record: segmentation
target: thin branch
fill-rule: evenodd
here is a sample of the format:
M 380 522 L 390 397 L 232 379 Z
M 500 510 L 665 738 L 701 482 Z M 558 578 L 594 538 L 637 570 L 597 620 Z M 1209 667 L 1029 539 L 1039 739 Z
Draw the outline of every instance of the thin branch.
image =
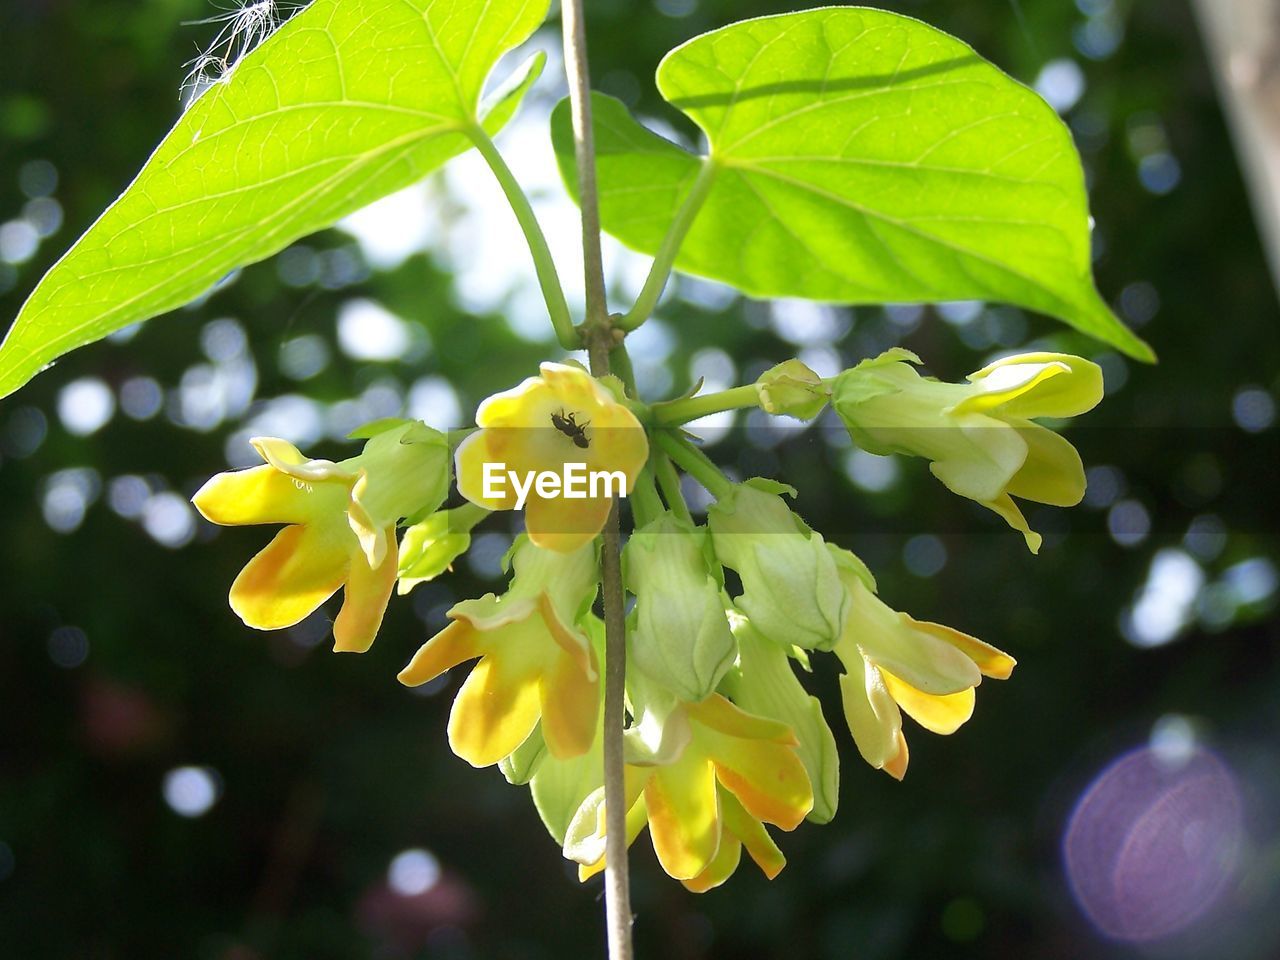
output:
M 625 721 L 625 640 L 624 599 L 621 573 L 619 507 L 616 498 L 603 532 L 602 581 L 605 621 L 605 678 L 603 756 L 606 809 L 606 931 L 609 960 L 633 960 L 632 930 L 624 790 L 623 729 Z M 599 378 L 610 371 L 610 352 L 616 345 L 604 285 L 586 37 L 582 0 L 562 0 L 562 23 L 577 165 L 584 254 L 586 313 L 583 335 L 589 350 L 591 373 Z
M 606 327 L 610 323 L 604 282 L 590 87 L 590 78 L 582 0 L 562 0 L 562 18 L 565 58 L 575 144 L 575 157 L 578 176 L 584 259 L 586 304 L 586 326 L 591 327 Z

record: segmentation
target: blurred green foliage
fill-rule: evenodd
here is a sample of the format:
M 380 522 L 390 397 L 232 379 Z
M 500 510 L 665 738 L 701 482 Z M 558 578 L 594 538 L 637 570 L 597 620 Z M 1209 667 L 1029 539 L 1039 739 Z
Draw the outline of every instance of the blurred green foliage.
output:
M 328 654 L 323 620 L 272 636 L 245 630 L 226 606 L 225 589 L 267 532 L 194 526 L 179 505 L 204 478 L 244 455 L 245 428 L 315 419 L 315 455 L 340 454 L 339 426 L 411 394 L 453 384 L 464 420 L 486 394 L 513 384 L 555 349 L 517 332 L 496 309 L 474 316 L 453 272 L 526 269 L 490 259 L 514 251 L 515 226 L 442 256 L 441 241 L 465 217 L 461 202 L 436 184 L 430 249 L 387 271 L 371 269 L 349 234 L 335 230 L 239 275 L 204 302 L 148 324 L 130 340 L 78 350 L 0 406 L 0 944 L 14 958 L 587 957 L 603 950 L 598 881 L 581 888 L 520 789 L 451 757 L 443 733 L 453 682 L 422 696 L 398 687 L 393 676 L 454 600 L 486 591 L 510 527 L 498 517 L 457 572 L 393 604 L 378 644 L 362 658 Z M 1275 397 L 1280 356 L 1276 301 L 1190 11 L 1181 3 L 1038 0 L 899 0 L 884 5 L 948 29 L 1026 83 L 1063 57 L 1079 65 L 1084 94 L 1067 114 L 1090 172 L 1099 286 L 1162 356 L 1159 367 L 1136 366 L 1045 319 L 1004 309 L 832 310 L 815 324 L 687 282 L 636 341 L 640 381 L 683 390 L 694 366 L 734 366 L 741 383 L 806 345 L 847 364 L 901 340 L 943 377 L 961 377 L 994 350 L 1033 344 L 1076 350 L 1103 362 L 1111 395 L 1071 436 L 1095 474 L 1086 506 L 1031 515 L 1047 544 L 1036 559 L 997 521 L 945 492 L 918 462 L 854 465 L 836 430 L 810 432 L 775 448 L 740 430 L 710 449 L 722 464 L 795 482 L 805 519 L 868 560 L 893 606 L 969 630 L 1021 660 L 1011 682 L 983 686 L 975 719 L 947 741 L 917 731 L 904 784 L 864 767 L 842 729 L 831 664 L 805 680 L 827 703 L 845 761 L 837 820 L 780 838 L 790 864 L 772 884 L 745 867 L 726 888 L 695 898 L 662 875 L 643 839 L 633 855 L 638 955 L 683 958 L 1081 957 L 1108 954 L 1073 906 L 1059 865 L 1058 838 L 1075 797 L 1106 760 L 1147 739 L 1160 717 L 1186 714 L 1246 781 L 1254 852 L 1220 956 L 1272 956 L 1280 922 L 1264 908 L 1280 873 L 1276 830 L 1280 664 L 1275 623 Z M 197 0 L 17 0 L 0 12 L 0 241 L 0 315 L 11 318 L 44 269 L 121 189 L 177 115 L 183 66 L 214 28 L 182 24 L 211 13 Z M 659 57 L 687 37 L 737 18 L 791 8 L 757 0 L 594 0 L 588 5 L 598 86 L 690 136 L 649 83 Z M 406 321 L 408 352 L 387 362 L 351 359 L 340 347 L 335 319 L 352 298 L 371 298 Z M 201 818 L 180 817 L 165 800 L 166 775 L 189 764 L 217 771 L 218 800 Z M 415 847 L 432 851 L 443 872 L 432 890 L 405 898 L 386 886 L 391 859 Z M 102 427 L 78 436 L 64 425 L 82 377 L 110 386 L 120 408 Z M 1180 569 L 1185 611 L 1170 593 L 1138 602 L 1158 556 Z M 28 257 L 20 249 L 35 228 L 3 229 L 20 220 L 49 234 Z M 44 202 L 53 168 L 62 226 Z

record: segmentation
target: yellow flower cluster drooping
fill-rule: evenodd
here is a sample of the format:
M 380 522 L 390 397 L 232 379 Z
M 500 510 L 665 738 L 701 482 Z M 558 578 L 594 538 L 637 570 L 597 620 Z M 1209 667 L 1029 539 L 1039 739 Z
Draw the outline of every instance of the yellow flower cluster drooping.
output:
M 730 482 L 679 428 L 681 424 L 714 410 L 755 405 L 766 414 L 812 420 L 830 405 L 857 444 L 870 452 L 921 456 L 946 487 L 999 513 L 1036 552 L 1040 545 L 1013 498 L 1060 506 L 1078 502 L 1084 490 L 1083 466 L 1072 445 L 1035 419 L 1072 417 L 1093 407 L 1101 396 L 1101 372 L 1081 358 L 1043 353 L 1003 358 L 954 385 L 919 376 L 915 355 L 896 349 L 826 380 L 795 359 L 770 369 L 754 384 L 707 397 L 689 396 L 649 406 L 571 363 L 544 363 L 536 376 L 481 403 L 473 430 L 451 451 L 448 437 L 417 422 L 392 420 L 369 426 L 363 453 L 342 462 L 308 459 L 283 440 L 254 439 L 264 465 L 213 477 L 194 497 L 199 511 L 216 524 L 284 523 L 285 527 L 232 584 L 231 606 L 249 626 L 270 630 L 298 623 L 342 587 L 344 600 L 334 624 L 336 650 L 364 651 L 371 645 L 398 580 L 401 594 L 448 571 L 470 545 L 470 530 L 493 511 L 520 511 L 524 524 L 503 564 L 512 576 L 506 591 L 453 604 L 446 625 L 423 644 L 399 676 L 412 687 L 471 663 L 451 708 L 447 737 L 455 754 L 477 767 L 497 765 L 512 783 L 527 784 L 546 827 L 585 879 L 605 868 L 605 792 L 602 769 L 603 624 L 594 611 L 601 583 L 598 538 L 617 496 L 628 497 L 635 526 L 622 556 L 624 589 L 635 598 L 626 620 L 628 726 L 624 733 L 627 843 L 647 829 L 661 869 L 694 892 L 724 884 L 746 855 L 771 879 L 787 862 L 769 827 L 791 832 L 805 819 L 824 824 L 836 815 L 839 783 L 837 739 L 795 670 L 838 669 L 844 718 L 856 750 L 869 765 L 902 780 L 909 762 L 903 714 L 935 734 L 951 734 L 971 718 L 980 681 L 1010 677 L 1014 658 L 958 629 L 914 619 L 885 603 L 867 566 L 802 521 L 785 499 L 794 489 L 769 479 Z M 705 487 L 713 499 L 699 524 L 683 499 L 680 470 Z M 444 510 L 453 462 L 462 501 Z

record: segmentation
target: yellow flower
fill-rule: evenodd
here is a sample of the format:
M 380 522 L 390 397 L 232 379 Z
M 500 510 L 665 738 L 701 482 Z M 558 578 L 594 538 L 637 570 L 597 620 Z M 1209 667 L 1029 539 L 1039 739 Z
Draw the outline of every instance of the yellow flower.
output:
M 574 757 L 588 750 L 595 734 L 600 688 L 595 655 L 580 624 L 595 596 L 599 579 L 594 546 L 590 543 L 570 553 L 547 551 L 521 536 L 513 550 L 514 578 L 502 598 L 491 594 L 456 604 L 447 614 L 453 622 L 423 645 L 398 677 L 404 685 L 417 686 L 470 659 L 481 658 L 454 700 L 448 728 L 451 749 L 477 768 L 497 763 L 517 749 L 541 721 L 542 734 L 553 757 Z
M 785 866 L 785 859 L 762 826 L 767 822 L 789 831 L 798 826 L 812 808 L 813 796 L 805 769 L 796 753 L 796 739 L 787 725 L 746 713 L 717 693 L 700 703 L 681 703 L 665 718 L 664 747 L 656 756 L 637 759 L 626 767 L 624 800 L 628 807 L 628 842 L 632 841 L 647 820 L 656 854 L 665 872 L 698 893 L 722 883 L 735 870 L 743 846 L 771 880 Z M 565 855 L 579 862 L 582 879 L 603 869 L 605 821 L 603 786 L 585 799 L 566 832 Z
M 619 472 L 625 476 L 625 492 L 629 493 L 649 454 L 645 431 L 632 412 L 579 366 L 547 362 L 540 366 L 540 376 L 529 378 L 514 389 L 490 396 L 479 406 L 475 420 L 481 429 L 465 439 L 456 452 L 459 491 L 470 501 L 489 510 L 514 510 L 519 502 L 514 483 L 503 481 L 500 496 L 486 496 L 486 464 L 496 464 L 524 479 L 546 471 L 563 476 L 565 463 L 584 464 L 586 473 Z M 575 499 L 557 495 L 544 495 L 532 488 L 525 503 L 527 532 L 537 546 L 565 552 L 575 550 L 594 538 L 604 526 L 613 500 L 601 495 Z
M 1069 441 L 1031 419 L 1072 417 L 1090 411 L 1103 397 L 1101 368 L 1088 360 L 1064 354 L 1034 353 L 1003 358 L 970 375 L 966 384 L 945 383 L 920 376 L 911 364 L 921 361 L 907 350 L 895 349 L 842 373 L 834 386 L 832 402 L 857 444 L 875 455 L 896 453 L 929 458 L 931 472 L 952 491 L 992 509 L 1023 535 L 1032 553 L 1037 552 L 1042 538 L 1030 529 L 1013 497 L 1059 506 L 1075 506 L 1083 497 L 1086 479 L 1079 455 Z
M 239 573 L 230 590 L 230 605 L 249 627 L 275 630 L 298 623 L 342 587 L 345 599 L 334 625 L 335 650 L 364 652 L 375 639 L 397 574 L 396 521 L 417 511 L 434 509 L 444 497 L 448 483 L 448 446 L 444 436 L 420 423 L 401 421 L 370 439 L 361 455 L 344 461 L 309 460 L 286 440 L 256 437 L 251 443 L 266 463 L 258 467 L 219 474 L 205 483 L 192 500 L 205 519 L 224 525 L 280 523 L 289 525 Z
M 899 780 L 905 775 L 909 754 L 902 728 L 902 710 L 927 730 L 944 735 L 951 734 L 972 716 L 976 688 L 983 676 L 1006 680 L 1016 663 L 1013 658 L 976 638 L 940 624 L 918 621 L 885 605 L 874 593 L 874 586 L 858 561 L 845 551 L 840 551 L 842 577 L 850 591 L 852 604 L 842 637 L 834 648 L 847 672 L 839 677 L 845 715 L 859 752 L 872 767 L 883 769 Z

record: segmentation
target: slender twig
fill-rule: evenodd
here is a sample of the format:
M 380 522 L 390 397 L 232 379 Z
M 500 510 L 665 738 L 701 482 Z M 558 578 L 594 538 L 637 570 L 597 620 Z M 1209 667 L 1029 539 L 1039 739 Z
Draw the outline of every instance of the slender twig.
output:
M 657 253 L 640 294 L 630 311 L 617 321 L 617 326 L 624 330 L 633 330 L 642 324 L 652 313 L 665 288 L 682 243 L 707 197 L 717 170 L 716 164 L 709 158 L 703 161 L 701 168 L 667 232 Z
M 543 232 L 526 195 L 488 134 L 478 126 L 469 132 L 471 139 L 488 164 L 504 193 L 523 231 L 534 262 L 537 276 L 557 339 L 565 349 L 577 349 L 582 345 L 576 332 L 555 264 Z
M 633 960 L 624 789 L 623 729 L 625 721 L 625 642 L 624 599 L 621 573 L 619 507 L 616 499 L 603 532 L 602 581 L 605 621 L 605 679 L 603 757 L 606 809 L 606 932 L 609 960 Z M 574 132 L 585 269 L 586 315 L 583 333 L 588 348 L 592 374 L 601 377 L 610 371 L 609 351 L 616 345 L 605 296 L 590 95 L 590 81 L 582 0 L 562 0 L 563 41 Z

